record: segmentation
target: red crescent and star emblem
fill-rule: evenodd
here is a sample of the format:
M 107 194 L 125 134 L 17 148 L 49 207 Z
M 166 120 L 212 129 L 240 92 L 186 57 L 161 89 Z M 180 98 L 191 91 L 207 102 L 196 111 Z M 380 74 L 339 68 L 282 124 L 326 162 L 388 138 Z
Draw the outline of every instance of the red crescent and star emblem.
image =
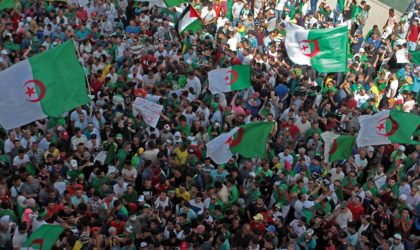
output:
M 378 121 L 376 127 L 376 132 L 378 135 L 387 137 L 391 136 L 398 130 L 399 126 L 397 122 L 390 116 L 383 118 Z M 391 123 L 391 128 L 388 132 L 387 130 L 386 127 L 386 122 L 388 119 Z
M 237 80 L 238 79 L 238 75 L 237 71 L 233 70 L 229 70 L 226 75 L 224 79 L 225 79 L 226 83 L 226 85 L 230 85 L 234 84 Z M 231 80 L 231 76 L 233 76 L 232 78 Z
M 225 143 L 226 144 L 230 147 L 233 147 L 239 144 L 241 141 L 243 137 L 244 128 L 243 130 L 243 128 L 239 128 L 236 134 L 237 134 L 236 138 L 233 138 L 233 136 L 230 136 Z
M 338 140 L 334 139 L 330 149 L 329 151 L 329 155 L 331 155 L 335 153 L 338 147 L 337 142 L 337 141 Z
M 299 46 L 302 52 L 305 56 L 312 57 L 319 53 L 320 51 L 318 40 L 302 40 Z
M 46 88 L 44 84 L 41 81 L 33 79 L 34 80 L 29 80 L 24 83 L 25 95 L 27 96 L 27 100 L 30 102 L 38 102 L 42 100 L 45 96 L 46 92 Z M 37 92 L 37 88 L 38 90 L 40 92 Z
M 36 239 L 32 241 L 29 246 L 28 249 L 33 249 L 32 246 L 35 245 L 39 245 L 39 249 L 42 250 L 43 248 L 42 249 L 43 245 L 43 239 Z

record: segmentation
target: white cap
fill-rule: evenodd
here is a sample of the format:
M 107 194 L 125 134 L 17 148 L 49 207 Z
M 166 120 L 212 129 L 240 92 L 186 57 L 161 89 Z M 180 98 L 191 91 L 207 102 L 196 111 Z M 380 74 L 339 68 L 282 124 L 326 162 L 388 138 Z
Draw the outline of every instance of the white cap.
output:
M 10 216 L 9 215 L 5 215 L 1 217 L 0 222 L 0 223 L 4 224 L 8 224 L 10 221 Z
M 4 55 L 8 55 L 9 54 L 7 50 L 3 49 L 2 51 L 1 49 L 1 54 Z
M 78 167 L 78 164 L 76 160 L 74 159 L 73 159 L 70 161 L 71 167 L 76 168 Z
M 178 131 L 176 131 L 174 135 L 176 137 L 180 137 L 181 135 L 182 134 Z
M 370 146 L 368 146 L 367 150 L 370 152 L 374 152 L 374 147 Z
M 249 176 L 251 176 L 255 178 L 256 177 L 256 173 L 255 172 L 251 172 L 250 171 Z
M 404 152 L 405 150 L 405 146 L 401 145 L 400 145 L 398 149 L 399 150 Z
M 140 195 L 138 199 L 138 202 L 144 202 L 145 200 L 145 199 L 144 195 Z

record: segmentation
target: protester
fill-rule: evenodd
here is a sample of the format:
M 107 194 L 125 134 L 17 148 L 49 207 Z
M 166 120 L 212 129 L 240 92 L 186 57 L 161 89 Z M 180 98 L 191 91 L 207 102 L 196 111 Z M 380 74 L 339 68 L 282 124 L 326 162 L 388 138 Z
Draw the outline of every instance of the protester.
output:
M 420 163 L 419 128 L 413 133 L 412 143 L 359 146 L 350 144 L 348 157 L 333 160 L 333 153 L 346 148 L 336 142 L 334 152 L 325 132 L 343 136 L 360 136 L 360 116 L 376 114 L 384 110 L 398 110 L 418 116 L 420 112 L 419 99 L 419 65 L 414 62 L 419 39 L 419 0 L 409 16 L 401 16 L 393 8 L 371 27 L 367 27 L 367 20 L 371 18 L 371 1 L 340 0 L 335 7 L 318 0 L 226 1 L 190 1 L 203 23 L 201 31 L 178 33 L 177 24 L 187 4 L 183 1 L 92 0 L 83 1 L 34 1 L 22 0 L 1 11 L 0 66 L 2 70 L 72 39 L 80 62 L 86 75 L 90 103 L 73 109 L 59 117 L 48 117 L 14 129 L 0 131 L 0 249 L 22 249 L 29 237 L 45 225 L 61 225 L 64 230 L 54 244 L 54 249 L 406 249 L 420 249 Z M 288 56 L 285 43 L 286 31 L 290 22 L 310 30 L 348 26 L 347 72 L 318 73 L 313 66 L 295 64 Z M 258 121 L 274 122 L 266 144 L 266 157 L 250 158 L 235 153 L 224 165 L 207 156 L 207 142 L 242 125 Z M 208 71 L 240 65 L 250 65 L 252 87 L 215 94 L 209 88 Z M 161 107 L 157 117 L 147 117 L 137 107 L 138 97 L 149 102 L 148 107 Z M 154 118 L 156 126 L 149 126 Z

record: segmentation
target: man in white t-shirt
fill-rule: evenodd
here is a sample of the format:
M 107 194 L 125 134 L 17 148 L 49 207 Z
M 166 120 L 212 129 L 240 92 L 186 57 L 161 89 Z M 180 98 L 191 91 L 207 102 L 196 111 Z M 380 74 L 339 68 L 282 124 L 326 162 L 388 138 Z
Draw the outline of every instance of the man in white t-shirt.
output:
M 208 4 L 208 5 L 202 8 L 200 16 L 206 25 L 210 24 L 216 21 L 216 13 L 214 9 L 213 9 L 211 4 Z

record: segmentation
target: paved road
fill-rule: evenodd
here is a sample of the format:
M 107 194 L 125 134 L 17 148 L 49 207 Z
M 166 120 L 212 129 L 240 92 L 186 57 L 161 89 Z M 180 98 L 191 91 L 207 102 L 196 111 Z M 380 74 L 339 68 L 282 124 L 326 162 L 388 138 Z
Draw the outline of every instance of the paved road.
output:
M 367 3 L 371 6 L 371 10 L 370 10 L 368 19 L 363 31 L 365 35 L 369 31 L 373 25 L 377 24 L 381 30 L 384 25 L 385 25 L 388 15 L 388 11 L 390 7 L 376 0 L 366 0 Z M 338 0 L 323 0 L 327 3 L 333 8 L 335 8 L 337 1 Z M 397 17 L 398 17 L 402 16 L 400 12 L 396 11 Z M 320 3 L 321 1 L 317 2 Z

